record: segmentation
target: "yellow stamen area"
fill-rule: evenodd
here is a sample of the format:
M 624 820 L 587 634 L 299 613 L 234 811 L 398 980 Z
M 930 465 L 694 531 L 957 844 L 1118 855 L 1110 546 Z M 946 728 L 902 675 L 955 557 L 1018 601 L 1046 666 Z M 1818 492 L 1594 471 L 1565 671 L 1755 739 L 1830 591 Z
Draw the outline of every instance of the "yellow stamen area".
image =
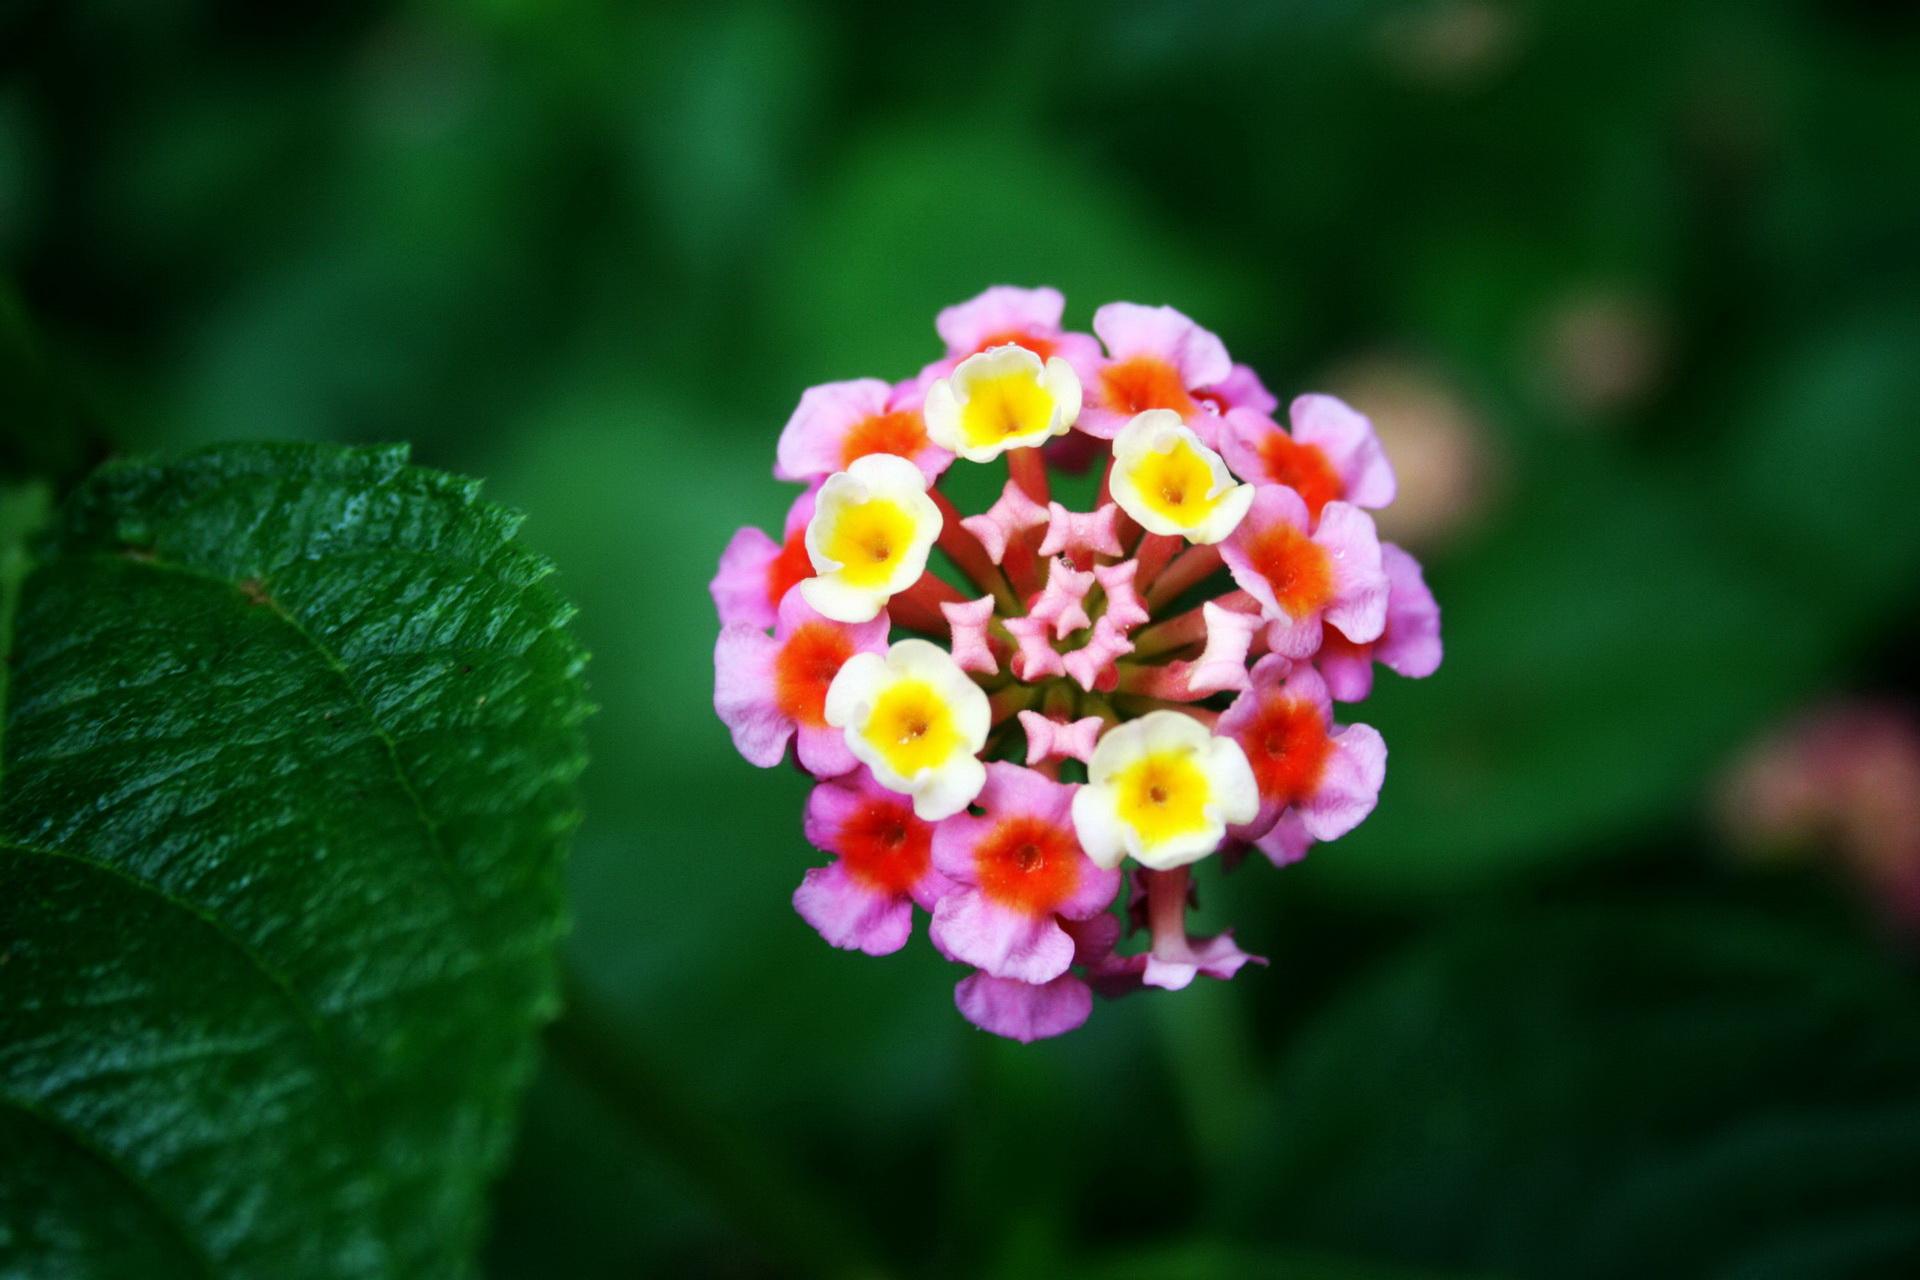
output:
M 900 680 L 879 695 L 862 733 L 876 747 L 895 771 L 908 778 L 925 769 L 939 767 L 964 746 L 950 707 L 928 682 L 919 680 Z
M 987 447 L 1015 437 L 1046 431 L 1056 406 L 1053 396 L 1041 386 L 1037 375 L 1021 372 L 982 379 L 973 382 L 967 391 L 967 400 L 961 412 L 961 429 L 970 447 Z
M 1148 847 L 1203 829 L 1209 824 L 1204 810 L 1212 794 L 1208 778 L 1186 750 L 1150 754 L 1116 774 L 1111 781 L 1116 790 L 1118 816 L 1133 827 Z
M 884 499 L 872 499 L 845 508 L 839 514 L 825 548 L 827 555 L 843 567 L 837 572 L 847 583 L 861 588 L 884 585 L 913 540 L 914 524 L 912 516 L 897 503 Z
M 1206 461 L 1185 440 L 1179 440 L 1166 452 L 1149 452 L 1134 465 L 1132 479 L 1142 502 L 1159 515 L 1184 526 L 1196 526 L 1205 521 L 1218 505 L 1219 497 L 1209 495 L 1214 486 L 1214 476 Z

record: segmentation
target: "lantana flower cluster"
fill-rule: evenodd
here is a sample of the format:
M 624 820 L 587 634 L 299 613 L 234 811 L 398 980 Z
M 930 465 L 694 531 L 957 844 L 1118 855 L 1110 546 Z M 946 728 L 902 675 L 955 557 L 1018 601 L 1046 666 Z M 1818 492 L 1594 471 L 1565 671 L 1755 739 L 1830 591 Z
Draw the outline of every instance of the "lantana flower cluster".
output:
M 805 873 L 792 902 L 830 945 L 880 956 L 902 949 L 922 911 L 935 949 L 971 970 L 954 991 L 959 1012 L 984 1030 L 1025 1041 L 1061 1034 L 1086 1021 L 1094 998 L 1231 976 L 1253 961 L 1230 934 L 1191 934 L 1192 865 L 1218 852 L 1230 866 L 1254 850 L 1278 867 L 1351 830 L 1376 806 L 1387 750 L 1374 728 L 1336 721 L 1334 703 L 1366 699 L 1378 664 L 1409 678 L 1430 675 L 1442 659 L 1438 610 L 1413 556 L 1379 539 L 1370 512 L 1393 502 L 1396 478 L 1367 418 L 1329 395 L 1301 395 L 1286 408 L 1209 332 L 1172 308 L 1112 302 L 1095 312 L 1092 335 L 1062 330 L 1063 298 L 1056 290 L 997 287 L 936 317 L 945 353 L 911 379 L 838 381 L 806 390 L 777 442 L 774 475 L 801 486 L 778 538 L 744 527 L 726 547 L 711 589 L 720 615 L 714 704 L 743 757 L 764 768 L 791 758 L 816 781 L 804 808 L 805 839 L 831 859 Z M 990 467 L 1002 485 L 986 511 L 962 515 L 940 486 L 966 467 Z M 1056 498 L 1055 483 L 1097 495 L 1077 511 Z

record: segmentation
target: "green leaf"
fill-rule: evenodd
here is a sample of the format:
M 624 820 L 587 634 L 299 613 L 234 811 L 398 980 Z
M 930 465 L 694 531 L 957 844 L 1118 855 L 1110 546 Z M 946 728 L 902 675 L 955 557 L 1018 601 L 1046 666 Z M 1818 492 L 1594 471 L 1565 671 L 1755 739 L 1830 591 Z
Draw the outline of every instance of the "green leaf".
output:
M 1231 1220 L 1287 1241 L 1422 1264 L 1552 1276 L 1913 1274 L 1920 1252 L 1912 1195 L 1920 1180 L 1920 1004 L 1902 973 L 1859 943 L 1758 914 L 1688 903 L 1659 908 L 1539 909 L 1466 921 L 1408 953 L 1307 1026 L 1290 1049 L 1275 1094 L 1277 1115 L 1255 1146 L 1280 1159 L 1237 1181 Z
M 465 1275 L 480 1227 L 481 1194 L 501 1160 L 532 1061 L 535 1030 L 554 1013 L 564 851 L 577 819 L 584 665 L 545 562 L 513 543 L 518 518 L 477 498 L 477 484 L 406 466 L 406 451 L 254 446 L 202 452 L 169 465 L 114 465 L 95 475 L 59 515 L 21 589 L 13 633 L 0 795 L 0 1276 L 436 1276 Z

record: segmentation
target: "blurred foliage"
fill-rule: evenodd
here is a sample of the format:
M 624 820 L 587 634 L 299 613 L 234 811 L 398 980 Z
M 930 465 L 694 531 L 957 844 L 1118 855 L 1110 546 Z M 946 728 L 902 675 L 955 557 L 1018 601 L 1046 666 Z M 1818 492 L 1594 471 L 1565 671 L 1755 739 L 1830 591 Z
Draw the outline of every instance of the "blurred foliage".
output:
M 1752 733 L 1838 687 L 1913 697 L 1919 620 L 1920 172 L 1920 25 L 1907 8 L 1850 0 L 1359 0 L 1338 4 L 1187 0 L 945 7 L 409 0 L 270 6 L 21 1 L 0 8 L 0 258 L 34 327 L 0 349 L 31 351 L 44 404 L 85 406 L 136 451 L 239 437 L 414 441 L 422 463 L 490 476 L 491 494 L 533 514 L 526 536 L 559 563 L 596 665 L 588 818 L 575 863 L 574 967 L 601 1009 L 599 1070 L 555 1055 L 499 1195 L 494 1275 L 763 1274 L 861 1260 L 907 1274 L 1518 1274 L 1896 1275 L 1917 1269 L 1912 966 L 1819 881 L 1773 882 L 1728 866 L 1696 819 L 1712 773 Z M 803 779 L 742 765 L 710 711 L 711 566 L 735 525 L 778 525 L 787 496 L 768 476 L 774 436 L 804 385 L 836 377 L 906 375 L 934 354 L 933 311 L 997 281 L 1058 284 L 1077 323 L 1111 297 L 1182 306 L 1288 395 L 1363 362 L 1416 371 L 1463 408 L 1499 481 L 1453 533 L 1419 546 L 1446 614 L 1448 664 L 1429 682 L 1384 681 L 1364 711 L 1393 749 L 1382 807 L 1362 829 L 1288 874 L 1202 872 L 1202 891 L 1274 965 L 1223 987 L 1105 1006 L 1068 1042 L 1023 1051 L 970 1033 L 946 1003 L 951 971 L 921 946 L 882 964 L 825 949 L 785 901 L 810 857 L 797 829 Z M 5 405 L 0 440 L 69 447 L 63 412 Z M 595 1084 L 622 1070 L 662 1083 L 653 1116 Z M 780 1225 L 824 1203 L 817 1240 Z

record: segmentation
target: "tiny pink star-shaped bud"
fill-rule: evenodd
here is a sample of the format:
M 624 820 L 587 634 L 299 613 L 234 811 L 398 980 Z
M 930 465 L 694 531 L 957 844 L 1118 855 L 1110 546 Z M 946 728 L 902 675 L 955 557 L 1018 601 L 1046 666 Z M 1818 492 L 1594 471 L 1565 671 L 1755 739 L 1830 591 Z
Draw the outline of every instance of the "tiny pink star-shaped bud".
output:
M 1053 623 L 1055 638 L 1064 638 L 1072 632 L 1091 625 L 1091 620 L 1085 608 L 1085 598 L 1096 580 L 1093 571 L 1076 571 L 1065 559 L 1055 558 L 1049 562 L 1049 575 L 1045 588 L 1029 607 L 1029 616 Z
M 1005 624 L 1018 643 L 1018 650 L 1011 659 L 1011 664 L 1016 675 L 1023 681 L 1034 681 L 1050 675 L 1066 674 L 1062 657 L 1052 646 L 1048 637 L 1049 624 L 1045 619 L 1029 616 L 1007 620 Z
M 1090 692 L 1103 675 L 1111 671 L 1113 662 L 1118 658 L 1132 652 L 1134 647 L 1122 631 L 1113 626 L 1108 618 L 1103 617 L 1096 623 L 1091 637 L 1086 646 L 1063 656 L 1064 672 Z
M 1137 560 L 1127 560 L 1113 565 L 1095 566 L 1091 571 L 1102 587 L 1107 597 L 1107 604 L 1104 618 L 1123 634 L 1147 620 L 1150 615 L 1132 585 L 1139 566 Z
M 1002 563 L 1010 539 L 1016 534 L 1046 524 L 1049 519 L 1048 509 L 1030 498 L 1017 484 L 1009 479 L 1000 497 L 986 513 L 961 519 L 960 525 L 975 536 L 995 564 Z
M 1024 710 L 1017 714 L 1027 736 L 1027 765 L 1033 765 L 1049 758 L 1073 758 L 1085 762 L 1089 761 L 1104 722 L 1096 715 L 1069 722 L 1053 719 L 1037 712 Z
M 961 670 L 991 674 L 997 673 L 998 665 L 988 639 L 988 625 L 994 614 L 995 602 L 991 595 L 973 601 L 960 603 L 942 602 L 939 607 L 949 623 L 952 641 L 952 656 Z
M 1207 637 L 1203 653 L 1193 662 L 1188 675 L 1188 688 L 1195 693 L 1247 690 L 1251 685 L 1246 663 L 1253 638 L 1266 625 L 1262 617 L 1226 608 L 1208 600 L 1202 607 Z
M 1118 505 L 1109 502 L 1092 513 L 1071 513 L 1057 501 L 1049 505 L 1049 525 L 1038 552 L 1043 556 L 1066 555 L 1078 563 L 1087 563 L 1096 554 L 1121 555 L 1123 550 L 1117 532 Z

